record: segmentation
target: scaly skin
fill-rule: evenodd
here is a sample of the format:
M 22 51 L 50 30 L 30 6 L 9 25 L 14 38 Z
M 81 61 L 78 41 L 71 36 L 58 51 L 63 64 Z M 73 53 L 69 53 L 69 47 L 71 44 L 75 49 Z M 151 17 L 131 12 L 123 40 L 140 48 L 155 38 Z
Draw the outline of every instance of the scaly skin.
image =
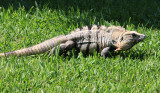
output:
M 138 33 L 134 31 L 128 31 L 121 27 L 111 26 L 111 27 L 92 25 L 94 26 L 86 26 L 82 28 L 79 28 L 73 31 L 69 34 L 56 37 L 53 38 L 45 41 L 41 43 L 31 47 L 13 51 L 11 52 L 4 53 L 0 53 L 0 57 L 14 55 L 19 56 L 26 55 L 30 55 L 39 54 L 47 51 L 51 49 L 53 50 L 50 53 L 50 54 L 55 53 L 55 50 L 58 45 L 59 43 L 60 45 L 60 53 L 65 53 L 70 50 L 74 48 L 83 52 L 84 53 L 88 54 L 89 53 L 93 53 L 94 50 L 101 53 L 101 56 L 105 56 L 107 55 L 109 51 L 118 51 L 127 50 L 131 48 L 136 44 L 141 41 L 144 40 L 145 36 L 145 35 Z

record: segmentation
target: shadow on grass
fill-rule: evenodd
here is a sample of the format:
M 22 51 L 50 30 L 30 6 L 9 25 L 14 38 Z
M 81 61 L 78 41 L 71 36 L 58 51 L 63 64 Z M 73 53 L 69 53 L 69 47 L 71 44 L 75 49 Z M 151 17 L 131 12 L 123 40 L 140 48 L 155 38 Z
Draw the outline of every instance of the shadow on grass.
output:
M 104 58 L 117 58 L 115 57 L 120 56 L 120 58 L 124 59 L 128 58 L 131 59 L 135 60 L 133 59 L 137 59 L 141 60 L 141 61 L 154 55 L 154 53 L 150 51 L 146 52 L 146 50 L 130 50 L 128 51 L 114 52 L 111 53 Z M 51 55 L 54 56 L 64 58 L 68 60 L 72 58 L 76 58 L 76 59 L 81 56 L 85 57 L 86 58 L 90 56 L 92 57 L 96 55 L 100 57 L 100 53 L 99 55 L 96 51 L 94 54 L 89 54 L 79 53 L 78 51 L 74 50 L 72 51 L 70 51 L 69 54 L 55 55 Z
M 135 52 L 137 51 L 131 50 L 127 51 L 115 52 L 113 52 L 109 55 L 106 56 L 106 58 L 117 58 L 115 57 L 120 56 L 120 58 L 125 59 L 127 58 L 132 59 L 136 59 L 143 60 L 148 57 L 152 55 L 150 54 L 148 54 L 144 51 L 140 51 L 142 50 Z
M 6 9 L 11 6 L 13 6 L 14 9 L 18 9 L 19 7 L 24 6 L 27 11 L 31 9 L 30 8 L 34 6 L 34 8 L 37 7 L 41 9 L 42 9 L 46 6 L 51 9 L 54 10 L 54 9 L 61 10 L 65 11 L 65 13 L 69 13 L 68 11 L 72 9 L 73 8 L 76 12 L 78 8 L 79 9 L 81 13 L 86 11 L 90 13 L 90 17 L 96 16 L 96 22 L 95 24 L 101 21 L 102 19 L 111 22 L 109 21 L 119 22 L 121 26 L 122 25 L 128 25 L 126 24 L 131 23 L 137 26 L 140 24 L 142 24 L 148 27 L 154 26 L 152 27 L 160 28 L 160 9 L 159 4 L 160 6 L 160 0 L 100 0 L 102 1 L 96 0 L 54 0 L 0 0 L 0 6 L 6 8 Z
M 122 59 L 128 58 L 133 59 L 137 59 L 144 60 L 146 58 L 150 57 L 152 53 L 148 53 L 150 54 L 146 53 L 146 51 L 142 50 L 134 51 L 136 50 L 131 50 L 129 51 L 121 52 L 116 55 L 120 55 L 120 57 L 124 58 Z

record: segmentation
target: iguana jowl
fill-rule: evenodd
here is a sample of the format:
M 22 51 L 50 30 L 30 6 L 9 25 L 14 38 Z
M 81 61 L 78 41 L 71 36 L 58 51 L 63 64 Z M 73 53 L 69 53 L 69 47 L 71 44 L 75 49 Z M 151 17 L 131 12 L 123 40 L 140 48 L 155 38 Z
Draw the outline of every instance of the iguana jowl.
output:
M 91 53 L 95 50 L 101 53 L 101 56 L 105 56 L 107 55 L 109 51 L 120 51 L 127 50 L 131 48 L 136 44 L 141 41 L 144 40 L 145 36 L 145 35 L 138 33 L 135 31 L 128 31 L 121 27 L 111 26 L 111 27 L 92 25 L 94 26 L 87 26 L 80 28 L 77 29 L 73 31 L 69 34 L 67 35 L 63 35 L 52 38 L 34 46 L 10 52 L 4 53 L 0 53 L 0 57 L 14 55 L 18 56 L 27 55 L 32 55 L 42 53 L 51 50 L 50 54 L 53 53 L 54 55 L 55 51 L 55 47 L 60 46 L 60 53 L 64 53 L 74 48 L 79 50 L 85 53 Z

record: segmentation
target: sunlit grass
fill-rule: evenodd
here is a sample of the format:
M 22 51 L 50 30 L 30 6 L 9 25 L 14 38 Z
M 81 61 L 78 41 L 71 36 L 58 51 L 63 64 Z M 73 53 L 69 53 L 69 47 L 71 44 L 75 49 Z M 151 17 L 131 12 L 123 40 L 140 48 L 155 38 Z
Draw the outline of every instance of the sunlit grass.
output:
M 125 24 L 127 30 L 136 30 L 137 32 L 145 34 L 147 36 L 145 40 L 134 47 L 130 50 L 108 58 L 101 58 L 99 54 L 89 55 L 84 57 L 82 53 L 78 54 L 78 56 L 64 56 L 54 56 L 48 57 L 46 53 L 34 56 L 26 56 L 20 57 L 12 56 L 8 58 L 0 58 L 0 92 L 25 92 L 29 91 L 34 92 L 101 92 L 99 93 L 106 92 L 159 92 L 160 82 L 160 53 L 159 49 L 160 43 L 160 30 L 151 27 L 147 28 L 144 26 L 136 26 L 129 21 L 129 18 L 126 26 Z M 91 13 L 93 12 L 87 11 L 80 12 L 79 8 L 76 10 L 72 8 L 67 12 L 62 10 L 53 10 L 46 7 L 40 10 L 39 8 L 32 8 L 27 12 L 24 7 L 15 10 L 11 7 L 8 9 L 0 9 L 0 52 L 4 52 L 11 51 L 22 48 L 31 46 L 58 35 L 67 34 L 77 27 L 81 27 L 85 25 L 97 24 L 106 26 L 115 25 L 119 26 L 121 23 L 113 21 L 109 22 L 102 17 L 98 23 L 96 17 Z

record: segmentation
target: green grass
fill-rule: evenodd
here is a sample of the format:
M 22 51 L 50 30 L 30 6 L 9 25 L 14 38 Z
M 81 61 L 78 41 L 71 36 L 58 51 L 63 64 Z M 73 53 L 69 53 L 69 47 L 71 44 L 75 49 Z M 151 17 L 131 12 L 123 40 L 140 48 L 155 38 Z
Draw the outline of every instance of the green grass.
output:
M 137 32 L 145 34 L 147 36 L 145 40 L 132 48 L 131 50 L 123 52 L 119 55 L 114 56 L 109 58 L 101 58 L 99 54 L 89 55 L 85 57 L 80 52 L 77 57 L 71 53 L 71 56 L 54 56 L 48 57 L 46 53 L 38 55 L 32 56 L 26 56 L 20 57 L 12 56 L 8 58 L 0 58 L 0 91 L 3 92 L 83 92 L 128 92 L 160 92 L 160 48 L 160 32 L 159 28 L 157 13 L 158 15 L 160 11 L 154 12 L 156 14 L 146 15 L 149 12 L 145 9 L 140 10 L 139 6 L 134 12 L 128 11 L 124 12 L 122 11 L 124 16 L 121 14 L 117 7 L 113 8 L 110 0 L 108 0 L 109 4 L 102 8 L 99 5 L 94 7 L 94 3 L 88 4 L 91 8 L 87 8 L 87 4 L 84 4 L 84 6 L 75 6 L 81 3 L 76 4 L 72 7 L 73 2 L 70 2 L 70 7 L 65 8 L 64 4 L 60 3 L 57 4 L 58 0 L 51 9 L 50 4 L 42 7 L 42 6 L 37 5 L 34 7 L 27 9 L 24 7 L 17 7 L 17 9 L 11 6 L 7 8 L 3 6 L 0 10 L 0 52 L 5 52 L 27 47 L 37 44 L 43 41 L 58 35 L 67 34 L 76 28 L 86 25 L 96 24 L 109 26 L 113 25 L 122 26 L 126 27 L 127 30 L 136 30 Z M 141 18 L 145 17 L 149 15 L 150 20 L 142 20 Z M 137 8 L 130 3 L 130 5 L 126 5 L 130 10 L 131 6 Z M 112 11 L 108 12 L 107 7 L 111 7 Z M 155 11 L 155 6 L 148 11 Z M 124 18 L 116 20 L 118 16 L 121 16 Z M 138 9 L 144 13 L 138 14 Z M 147 3 L 149 6 L 151 2 L 148 0 Z M 119 10 L 123 10 L 123 5 Z M 130 12 L 132 16 L 127 14 Z M 105 1 L 103 5 L 107 4 Z M 124 4 L 118 2 L 122 5 Z M 136 13 L 136 16 L 133 14 Z M 104 8 L 106 11 L 105 13 Z

